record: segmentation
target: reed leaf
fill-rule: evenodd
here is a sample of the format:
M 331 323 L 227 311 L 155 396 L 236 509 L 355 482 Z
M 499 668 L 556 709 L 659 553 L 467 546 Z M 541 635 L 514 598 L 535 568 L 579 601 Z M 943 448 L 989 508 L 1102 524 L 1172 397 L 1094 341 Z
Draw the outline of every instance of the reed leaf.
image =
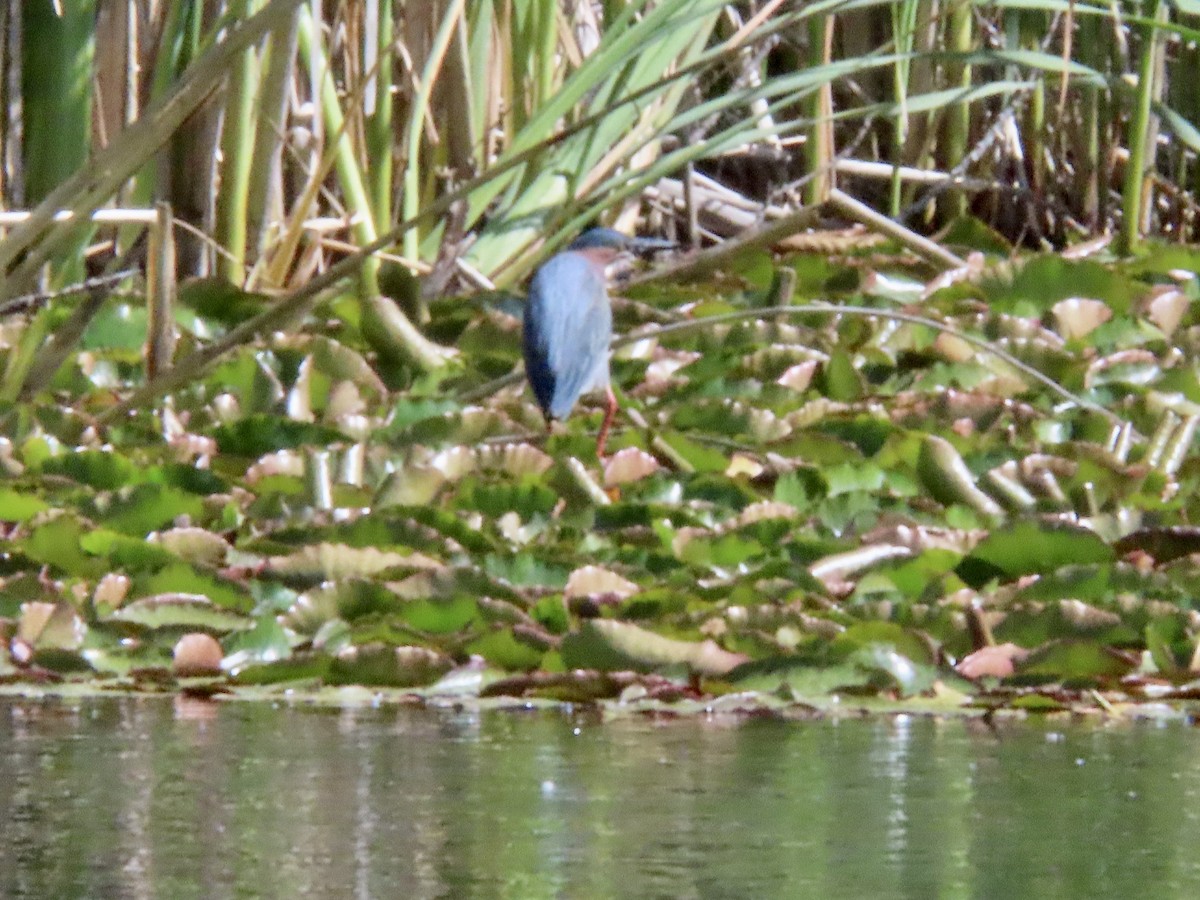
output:
M 258 61 L 255 49 L 249 48 L 237 55 L 228 80 L 221 138 L 221 188 L 217 194 L 216 239 L 225 252 L 219 256 L 218 269 L 233 284 L 241 285 L 244 281 L 248 228 L 247 218 L 250 180 L 254 149 L 255 125 L 254 106 Z M 232 0 L 229 13 L 240 20 L 260 5 L 254 0 Z
M 0 270 L 11 270 L 0 286 L 0 300 L 10 297 L 29 284 L 41 265 L 68 240 L 90 227 L 87 215 L 103 203 L 168 140 L 178 127 L 220 84 L 238 56 L 270 30 L 281 25 L 302 0 L 270 0 L 261 11 L 245 21 L 232 25 L 221 40 L 211 46 L 187 71 L 171 93 L 150 106 L 141 117 L 94 156 L 89 163 L 61 182 L 33 210 L 28 220 L 16 227 L 0 245 Z M 74 217 L 56 222 L 58 210 L 69 210 Z

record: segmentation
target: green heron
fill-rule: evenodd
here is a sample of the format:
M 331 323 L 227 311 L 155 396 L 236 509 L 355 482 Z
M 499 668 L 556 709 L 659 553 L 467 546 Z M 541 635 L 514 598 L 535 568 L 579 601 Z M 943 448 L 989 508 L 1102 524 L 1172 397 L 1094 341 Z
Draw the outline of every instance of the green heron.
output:
M 582 393 L 604 389 L 606 393 L 605 413 L 597 440 L 597 456 L 603 458 L 607 438 L 618 404 L 610 384 L 609 349 L 612 337 L 612 314 L 606 285 L 607 269 L 617 259 L 630 253 L 647 253 L 674 247 L 672 242 L 648 238 L 633 238 L 608 228 L 592 228 L 536 270 L 530 285 L 523 326 L 525 367 L 528 379 L 549 428 L 552 419 L 566 419 Z

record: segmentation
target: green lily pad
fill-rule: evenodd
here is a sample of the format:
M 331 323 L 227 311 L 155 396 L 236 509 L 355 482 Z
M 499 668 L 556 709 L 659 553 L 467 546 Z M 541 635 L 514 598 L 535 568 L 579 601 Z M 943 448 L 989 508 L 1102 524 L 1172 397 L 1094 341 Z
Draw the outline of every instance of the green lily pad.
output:
M 999 310 L 1021 313 L 1026 309 L 1040 313 L 1050 308 L 1056 302 L 1072 297 L 1089 297 L 1105 301 L 1117 315 L 1126 315 L 1140 292 L 1135 283 L 1096 261 L 1088 260 L 1069 260 L 1057 254 L 1044 254 L 1032 258 L 1020 268 L 1009 284 L 994 282 L 986 285 L 989 304 Z
M 156 529 L 169 525 L 179 518 L 200 519 L 203 513 L 203 502 L 198 496 L 161 484 L 140 484 L 127 493 L 123 493 L 104 514 L 104 521 L 109 527 L 133 535 L 144 536 Z
M 7 522 L 26 522 L 50 507 L 48 503 L 34 495 L 7 488 L 0 488 L 0 521 Z
M 1062 640 L 1049 643 L 1037 649 L 1016 667 L 1021 676 L 1045 676 L 1060 680 L 1116 679 L 1128 674 L 1136 667 L 1136 662 L 1115 653 L 1105 646 L 1088 640 Z
M 1033 520 L 1021 520 L 994 530 L 977 545 L 958 567 L 958 573 L 969 585 L 980 586 L 995 577 L 1010 579 L 1029 574 L 1051 573 L 1064 566 L 1078 566 L 1111 562 L 1114 558 L 1114 550 L 1094 532 L 1085 528 L 1064 523 Z
M 479 617 L 478 605 L 472 597 L 462 594 L 446 599 L 430 599 L 414 600 L 402 606 L 399 612 L 400 617 L 412 627 L 421 631 L 436 634 L 444 634 L 458 631 Z
M 94 556 L 106 559 L 110 565 L 124 568 L 128 571 L 155 571 L 175 561 L 175 557 L 162 546 L 139 537 L 115 532 L 105 528 L 98 528 L 80 537 L 80 548 Z
M 685 542 L 680 550 L 679 557 L 683 562 L 699 566 L 730 567 L 736 566 L 762 554 L 765 550 L 758 542 L 735 533 L 727 533 L 710 537 L 704 536 L 693 537 Z
M 293 641 L 285 629 L 274 618 L 264 617 L 255 621 L 251 628 L 237 631 L 224 641 L 225 659 L 222 666 L 233 671 L 249 665 L 272 663 L 288 657 L 292 649 Z
M 651 671 L 662 668 L 681 667 L 705 675 L 724 675 L 746 660 L 744 656 L 726 651 L 710 640 L 702 642 L 682 641 L 662 636 L 634 625 L 611 620 L 588 620 L 577 633 L 564 637 L 560 651 L 564 662 L 569 668 L 591 668 L 605 670 L 632 669 L 638 671 Z
M 415 687 L 432 684 L 451 669 L 452 663 L 447 657 L 426 648 L 407 646 L 391 646 L 380 643 L 351 646 L 338 654 L 331 662 L 327 677 L 330 684 L 356 684 L 401 687 Z
M 247 685 L 267 685 L 303 681 L 319 682 L 328 678 L 333 658 L 324 653 L 309 652 L 294 654 L 282 660 L 260 663 L 250 662 L 231 671 L 235 683 Z
M 278 576 L 302 582 L 311 582 L 356 577 L 368 577 L 392 569 L 405 568 L 410 558 L 404 554 L 368 547 L 360 548 L 328 543 L 322 543 L 301 548 L 289 556 L 272 558 L 268 564 L 269 571 Z
M 83 522 L 70 514 L 59 514 L 35 526 L 27 537 L 21 544 L 21 548 L 30 558 L 51 566 L 70 575 L 89 577 L 102 575 L 102 562 L 81 551 L 81 541 L 87 530 Z
M 544 652 L 516 639 L 510 628 L 496 627 L 487 633 L 471 642 L 466 648 L 467 652 L 481 656 L 489 663 L 502 669 L 510 671 L 526 671 L 536 668 L 542 660 Z
M 818 380 L 818 384 L 823 394 L 831 399 L 843 402 L 851 402 L 858 399 L 863 395 L 865 384 L 862 374 L 856 369 L 849 355 L 841 350 L 831 354 L 828 361 L 822 368 Z
M 728 458 L 719 451 L 695 441 L 679 432 L 672 431 L 661 434 L 661 439 L 683 460 L 696 472 L 717 472 L 724 471 L 729 464 Z
M 346 441 L 346 435 L 329 427 L 263 414 L 257 414 L 240 419 L 233 423 L 220 426 L 213 432 L 221 452 L 238 456 L 255 458 L 283 449 L 294 449 L 304 446 L 322 447 Z
M 750 690 L 781 694 L 797 699 L 821 697 L 847 690 L 859 690 L 867 687 L 872 679 L 870 672 L 851 662 L 823 665 L 812 660 L 793 657 L 776 657 L 756 661 L 739 667 L 728 675 L 729 683 L 741 690 Z
M 198 570 L 185 562 L 173 562 L 152 575 L 138 578 L 136 592 L 145 595 L 170 594 L 194 594 L 202 596 L 209 602 L 236 612 L 248 612 L 253 606 L 253 597 L 236 581 L 225 579 L 206 571 Z
M 59 475 L 100 490 L 116 490 L 138 482 L 144 477 L 143 470 L 125 457 L 115 452 L 95 450 L 83 450 L 64 454 L 46 459 L 40 469 L 45 474 Z
M 151 629 L 167 628 L 172 629 L 206 630 L 221 634 L 253 627 L 253 619 L 213 604 L 206 596 L 173 593 L 146 597 L 129 602 L 109 616 L 107 621 L 125 623 Z

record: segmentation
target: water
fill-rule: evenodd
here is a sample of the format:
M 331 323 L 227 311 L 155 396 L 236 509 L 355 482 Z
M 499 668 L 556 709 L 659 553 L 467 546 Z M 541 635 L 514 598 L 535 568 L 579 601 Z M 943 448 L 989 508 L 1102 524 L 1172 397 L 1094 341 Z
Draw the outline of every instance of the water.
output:
M 1167 897 L 1200 897 L 1197 808 L 1200 791 L 1200 734 L 1182 724 L 1109 726 L 1030 722 L 999 726 L 909 718 L 827 722 L 609 722 L 557 714 L 427 712 L 415 709 L 325 710 L 163 699 L 40 702 L 0 699 L 0 896 L 33 898 L 426 897 L 594 898 Z

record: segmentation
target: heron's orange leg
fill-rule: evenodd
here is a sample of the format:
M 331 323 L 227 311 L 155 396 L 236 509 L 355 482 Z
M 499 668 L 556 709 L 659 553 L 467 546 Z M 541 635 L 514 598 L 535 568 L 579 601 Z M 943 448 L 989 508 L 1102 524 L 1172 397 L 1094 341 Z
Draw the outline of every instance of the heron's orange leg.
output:
M 606 401 L 605 412 L 597 440 L 597 456 L 600 461 L 604 459 L 607 438 L 618 407 L 618 402 L 610 385 L 606 389 Z

